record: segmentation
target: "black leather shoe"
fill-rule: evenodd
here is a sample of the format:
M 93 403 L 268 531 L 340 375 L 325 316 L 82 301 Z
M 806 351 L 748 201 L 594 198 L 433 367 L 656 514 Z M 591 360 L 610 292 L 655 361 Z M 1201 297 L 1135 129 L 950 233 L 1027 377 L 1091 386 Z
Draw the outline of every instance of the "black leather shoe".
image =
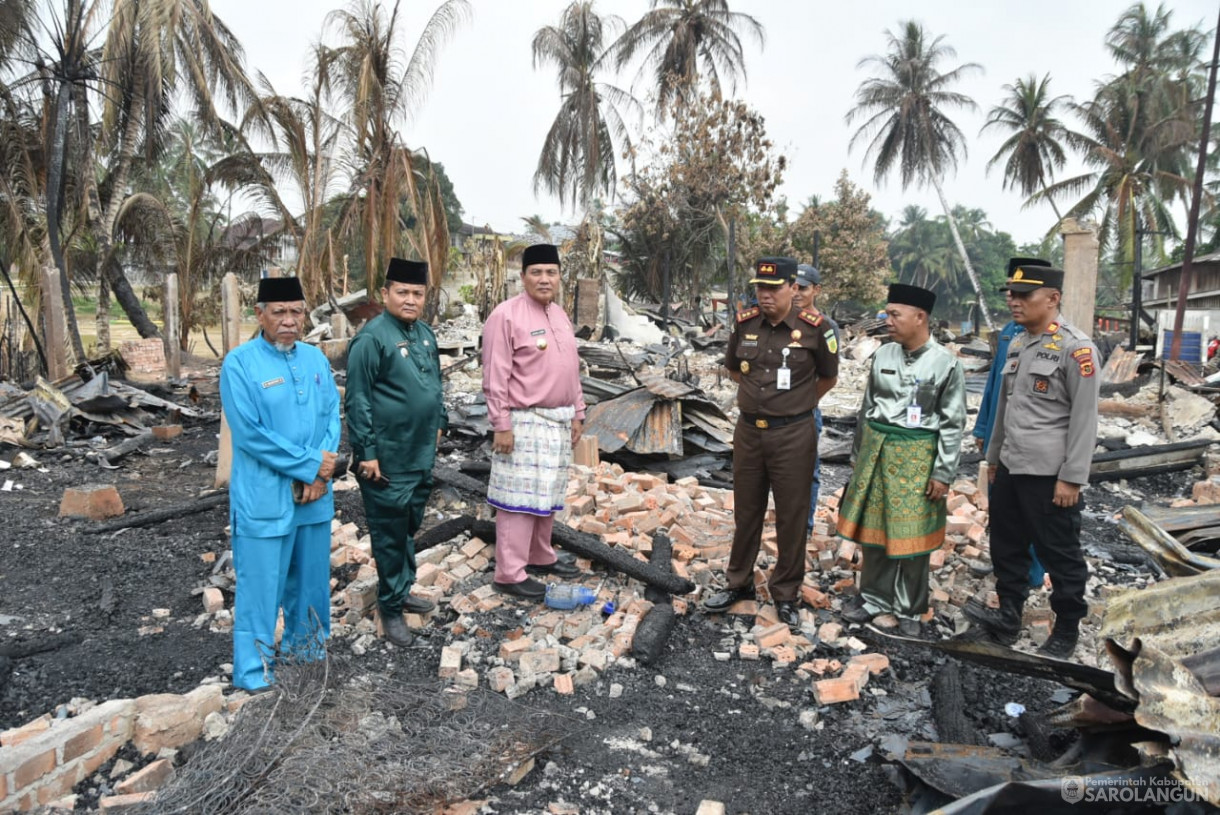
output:
M 493 589 L 502 594 L 533 600 L 539 600 L 545 597 L 546 591 L 545 584 L 528 577 L 517 583 L 507 583 L 493 582 Z
M 899 618 L 898 631 L 902 636 L 910 638 L 922 638 L 923 632 L 923 628 L 922 623 L 918 620 L 907 618 Z
M 705 610 L 712 613 L 717 613 L 725 611 L 740 600 L 751 600 L 755 598 L 755 591 L 753 585 L 737 588 L 727 588 L 713 594 L 706 598 L 703 605 Z
M 527 573 L 533 575 L 551 575 L 568 578 L 580 576 L 583 572 L 572 562 L 567 562 L 558 559 L 550 564 L 530 564 L 525 567 Z
M 874 615 L 867 610 L 863 599 L 857 596 L 843 606 L 840 613 L 843 619 L 849 622 L 859 624 L 864 624 L 869 622 L 873 619 Z
M 426 599 L 409 594 L 403 606 L 403 611 L 415 614 L 426 614 L 432 612 L 436 607 L 434 603 Z
M 789 629 L 795 631 L 799 629 L 800 625 L 800 615 L 796 601 L 776 601 L 775 606 L 777 614 L 779 620 L 787 625 Z
M 567 564 L 575 564 L 577 559 L 575 555 L 569 552 L 561 550 L 556 550 L 557 561 Z
M 400 612 L 386 612 L 381 615 L 382 628 L 385 638 L 393 644 L 403 648 L 410 647 L 414 642 L 414 636 L 407 626 Z

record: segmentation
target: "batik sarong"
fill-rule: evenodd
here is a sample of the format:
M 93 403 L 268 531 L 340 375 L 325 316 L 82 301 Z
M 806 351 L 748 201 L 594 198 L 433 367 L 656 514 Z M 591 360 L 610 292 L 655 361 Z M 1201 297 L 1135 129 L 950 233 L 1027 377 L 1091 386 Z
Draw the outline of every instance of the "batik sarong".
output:
M 500 510 L 546 516 L 563 509 L 572 458 L 571 423 L 575 416 L 575 407 L 513 409 L 510 413 L 514 442 L 513 452 L 509 454 L 492 453 L 492 466 L 488 490 L 488 503 Z

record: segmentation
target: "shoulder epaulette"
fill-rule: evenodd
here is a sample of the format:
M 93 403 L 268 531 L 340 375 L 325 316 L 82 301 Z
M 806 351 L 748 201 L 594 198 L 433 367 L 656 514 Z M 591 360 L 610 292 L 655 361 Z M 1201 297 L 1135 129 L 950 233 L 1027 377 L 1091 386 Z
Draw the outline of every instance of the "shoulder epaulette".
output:
M 744 322 L 756 316 L 760 313 L 760 308 L 756 306 L 743 310 L 737 314 L 737 322 L 740 323 Z
M 800 319 L 815 327 L 819 326 L 823 322 L 823 318 L 821 314 L 804 310 L 803 310 L 798 314 Z

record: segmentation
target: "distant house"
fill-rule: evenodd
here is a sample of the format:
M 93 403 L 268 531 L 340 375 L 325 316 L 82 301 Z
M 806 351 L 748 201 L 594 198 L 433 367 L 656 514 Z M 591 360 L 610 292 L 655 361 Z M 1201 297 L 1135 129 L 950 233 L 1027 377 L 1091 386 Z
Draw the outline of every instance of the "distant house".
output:
M 464 260 L 468 261 L 476 245 L 484 241 L 490 241 L 497 237 L 506 243 L 510 236 L 501 235 L 486 225 L 481 227 L 463 222 L 460 229 L 450 232 L 451 246 L 462 254 Z
M 1204 342 L 1213 334 L 1220 330 L 1220 252 L 1195 257 L 1192 266 L 1192 273 L 1186 301 L 1187 317 L 1183 330 L 1183 337 L 1187 338 L 1191 332 L 1199 334 Z M 1162 329 L 1172 324 L 1181 283 L 1182 263 L 1176 263 L 1145 272 L 1142 276 L 1142 305 L 1144 310 L 1155 314 Z

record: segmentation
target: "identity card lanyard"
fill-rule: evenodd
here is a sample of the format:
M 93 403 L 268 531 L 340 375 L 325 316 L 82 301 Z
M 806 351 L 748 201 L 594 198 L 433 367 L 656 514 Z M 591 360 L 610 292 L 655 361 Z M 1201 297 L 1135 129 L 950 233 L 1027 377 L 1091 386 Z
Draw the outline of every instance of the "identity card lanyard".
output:
M 786 347 L 782 349 L 782 362 L 781 366 L 777 371 L 777 389 L 782 391 L 791 389 L 791 370 L 787 365 L 787 359 L 791 350 Z
M 920 380 L 917 377 L 914 382 L 914 389 L 911 401 L 907 408 L 906 419 L 906 426 L 912 428 L 920 427 L 922 420 L 922 411 L 920 406 L 917 401 Z

